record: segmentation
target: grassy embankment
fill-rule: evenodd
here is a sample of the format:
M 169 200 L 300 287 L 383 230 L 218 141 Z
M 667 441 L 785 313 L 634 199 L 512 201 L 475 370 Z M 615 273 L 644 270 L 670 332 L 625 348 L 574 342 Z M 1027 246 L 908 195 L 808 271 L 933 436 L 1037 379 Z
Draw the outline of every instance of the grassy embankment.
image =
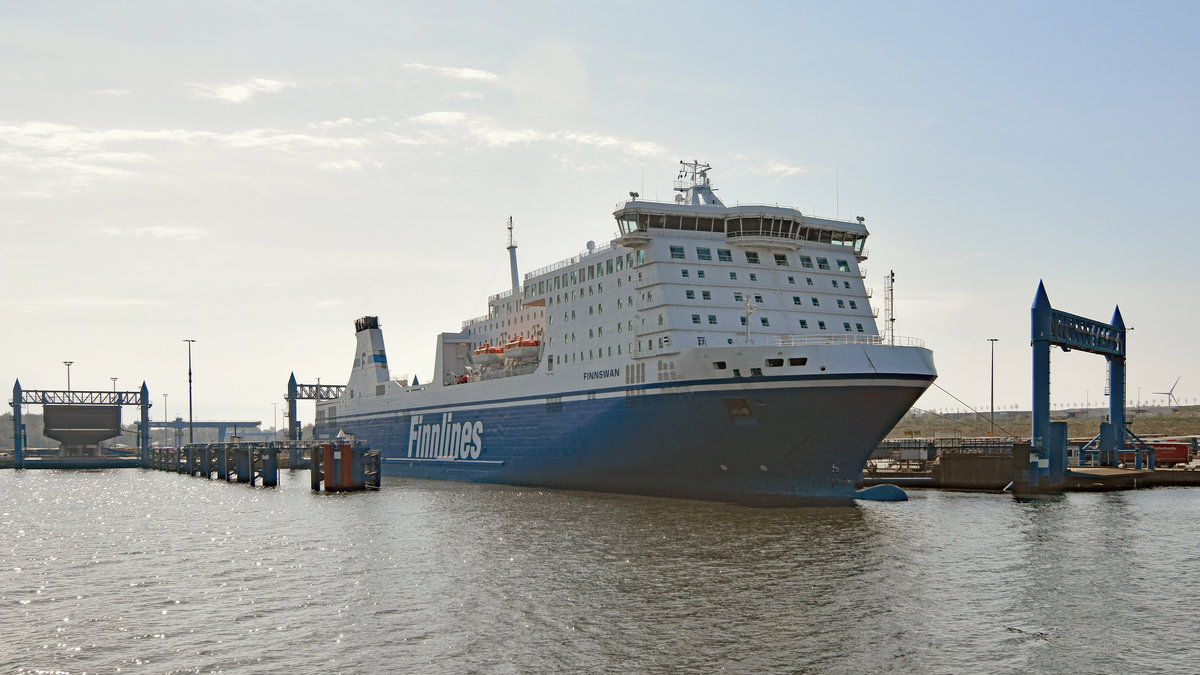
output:
M 909 438 L 929 438 L 942 436 L 982 437 L 988 435 L 990 427 L 986 411 L 980 415 L 971 414 L 937 415 L 930 413 L 906 415 L 888 435 L 888 439 Z M 1175 408 L 1152 408 L 1144 410 L 1127 410 L 1128 428 L 1139 437 L 1200 435 L 1200 405 Z M 1072 411 L 1073 418 L 1065 411 L 1051 411 L 1052 421 L 1065 421 L 1068 425 L 1068 436 L 1073 439 L 1095 437 L 1099 432 L 1099 424 L 1105 420 L 1108 410 L 1095 408 L 1089 411 Z M 1008 411 L 996 414 L 996 436 L 1030 437 L 1031 413 L 1027 411 Z

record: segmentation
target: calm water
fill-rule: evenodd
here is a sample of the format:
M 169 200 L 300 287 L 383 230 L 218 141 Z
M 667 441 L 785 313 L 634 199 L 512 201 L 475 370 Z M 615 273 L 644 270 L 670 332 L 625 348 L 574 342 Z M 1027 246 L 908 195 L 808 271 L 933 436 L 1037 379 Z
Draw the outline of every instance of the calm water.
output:
M 1200 662 L 1196 631 L 1200 576 L 1200 490 L 1173 489 L 1107 494 L 1079 494 L 1028 503 L 1000 495 L 915 491 L 908 503 L 813 509 L 760 509 L 699 502 L 429 482 L 387 482 L 381 494 L 311 495 L 306 472 L 283 473 L 281 488 L 272 490 L 139 470 L 70 473 L 0 470 L 0 671 L 473 672 L 619 671 L 840 672 L 1197 672 Z

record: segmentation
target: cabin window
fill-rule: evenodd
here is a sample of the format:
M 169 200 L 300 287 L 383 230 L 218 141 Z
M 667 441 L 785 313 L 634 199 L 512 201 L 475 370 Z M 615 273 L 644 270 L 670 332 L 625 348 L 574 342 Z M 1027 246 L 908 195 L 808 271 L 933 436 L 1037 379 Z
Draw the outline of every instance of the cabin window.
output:
M 864 328 L 862 324 L 861 323 L 857 323 L 855 324 L 857 332 L 861 333 L 864 332 Z
M 732 262 L 732 257 L 731 250 L 723 249 L 717 249 L 718 256 L 718 260 L 722 262 Z
M 751 370 L 751 377 L 761 377 L 763 374 L 761 368 L 753 367 Z
M 697 314 L 692 314 L 691 316 L 693 325 L 694 324 L 700 324 L 701 322 L 701 315 Z
M 750 273 L 749 275 L 749 279 L 752 283 L 757 281 L 757 274 L 755 273 Z
M 818 257 L 816 258 L 818 269 L 825 270 L 831 270 L 827 259 L 822 257 Z
M 735 292 L 734 294 L 734 298 L 735 302 L 741 303 L 744 302 L 744 296 L 739 292 Z
M 615 267 L 617 272 L 622 271 L 623 267 L 623 257 L 618 257 L 615 261 Z M 610 265 L 611 263 L 613 261 L 610 261 Z
M 830 281 L 833 288 L 837 288 L 838 286 L 838 281 L 835 279 Z
M 816 306 L 818 307 L 820 306 L 819 299 L 816 297 L 811 297 L 811 300 L 812 306 Z
M 792 276 L 788 276 L 787 279 L 789 284 L 794 285 L 795 285 L 795 278 Z
M 814 265 L 810 256 L 800 256 L 800 261 L 803 268 L 813 269 Z
M 685 259 L 684 247 L 680 246 L 670 246 L 670 257 L 673 259 Z
M 682 269 L 681 271 L 681 275 L 684 279 L 689 277 L 689 270 L 687 269 Z
M 763 296 L 761 295 L 757 295 L 757 293 L 754 297 L 755 302 L 760 304 L 764 302 Z
M 697 346 L 706 346 L 706 337 L 702 336 L 698 336 L 700 337 L 697 337 Z
M 818 326 L 820 330 L 825 330 L 827 329 L 825 321 L 818 321 Z
M 802 301 L 800 297 L 798 296 L 793 296 L 793 301 L 794 305 L 802 305 Z
M 814 286 L 814 282 L 812 278 L 806 278 L 807 285 L 810 286 Z
M 845 308 L 845 304 L 843 300 L 841 299 L 837 299 L 837 305 L 839 309 L 843 309 Z
M 751 251 L 747 251 L 745 255 L 747 263 L 752 264 L 760 264 L 759 256 L 757 252 Z
M 747 322 L 746 319 L 746 315 L 745 317 L 744 315 L 739 317 L 740 321 L 741 326 L 745 326 Z
M 851 327 L 849 323 L 850 322 L 844 322 L 843 324 L 845 332 L 849 332 L 851 331 Z
M 843 282 L 844 288 L 849 289 L 850 287 L 850 285 L 848 281 L 845 281 Z
M 769 327 L 769 318 L 764 316 L 760 317 L 760 321 L 761 325 L 765 327 Z
M 836 262 L 839 272 L 850 272 L 850 268 L 847 261 L 839 259 Z
M 645 264 L 645 249 L 638 249 L 636 257 L 636 262 L 637 266 L 641 266 L 641 265 Z
M 735 272 L 731 272 L 730 271 L 729 276 L 731 280 L 737 280 L 737 273 Z
M 716 315 L 710 315 L 712 314 L 708 315 L 707 314 L 707 318 L 708 324 L 712 325 L 716 325 L 718 323 Z
M 808 329 L 808 324 L 807 320 L 803 319 L 799 319 L 799 324 L 802 329 Z
M 852 300 L 850 301 L 849 302 L 849 307 L 852 309 L 857 309 L 856 303 L 857 302 Z
M 703 261 L 712 261 L 711 249 L 707 248 L 699 247 L 696 249 L 697 253 L 697 259 Z
M 695 291 L 690 289 L 686 290 L 685 291 L 685 295 L 686 299 L 693 300 L 695 299 Z
M 777 266 L 788 266 L 787 258 L 785 254 L 777 253 L 773 255 Z
M 706 290 L 704 290 L 700 293 L 702 293 L 702 299 L 705 300 L 711 300 L 711 292 Z
M 697 270 L 697 278 L 701 279 L 705 278 L 705 274 L 704 270 Z

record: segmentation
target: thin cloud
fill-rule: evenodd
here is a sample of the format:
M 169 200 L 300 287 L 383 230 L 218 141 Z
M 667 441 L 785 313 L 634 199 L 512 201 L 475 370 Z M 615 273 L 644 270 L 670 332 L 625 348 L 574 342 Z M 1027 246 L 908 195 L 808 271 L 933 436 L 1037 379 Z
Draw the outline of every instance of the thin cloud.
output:
M 414 72 L 430 73 L 448 78 L 484 82 L 497 82 L 501 79 L 498 74 L 483 70 L 471 68 L 461 67 L 434 66 L 421 63 L 405 63 L 400 66 Z
M 94 95 L 108 97 L 122 97 L 131 93 L 129 89 L 115 88 L 108 89 L 99 89 L 87 90 L 87 93 Z
M 197 228 L 173 226 L 152 226 L 146 227 L 127 229 L 112 227 L 104 228 L 99 231 L 105 235 L 122 237 L 126 236 L 145 237 L 183 241 L 192 241 L 197 240 L 207 235 L 208 231 Z
M 657 143 L 591 132 L 563 131 L 542 131 L 531 128 L 515 128 L 502 126 L 486 116 L 470 114 L 458 111 L 435 111 L 411 117 L 409 121 L 420 127 L 424 127 L 430 137 L 444 143 L 474 143 L 492 147 L 508 147 L 521 144 L 546 143 L 617 151 L 637 157 L 655 157 L 666 156 L 666 149 Z
M 382 163 L 373 161 L 358 160 L 349 159 L 323 162 L 316 166 L 320 170 L 334 172 L 360 172 L 366 168 L 382 168 Z
M 744 171 L 751 174 L 767 176 L 773 176 L 780 179 L 793 175 L 807 173 L 807 168 L 788 164 L 777 160 L 770 160 L 763 164 L 748 168 Z
M 253 78 L 239 83 L 211 85 L 213 84 L 194 83 L 190 85 L 193 95 L 199 98 L 212 99 L 233 104 L 241 104 L 260 94 L 267 93 L 274 93 L 298 86 L 294 82 L 262 78 Z

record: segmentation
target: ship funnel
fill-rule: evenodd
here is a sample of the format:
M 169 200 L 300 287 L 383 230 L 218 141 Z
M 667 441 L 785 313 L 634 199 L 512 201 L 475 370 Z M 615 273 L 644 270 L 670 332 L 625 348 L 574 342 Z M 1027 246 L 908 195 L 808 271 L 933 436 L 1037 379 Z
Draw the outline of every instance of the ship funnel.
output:
M 348 385 L 352 397 L 369 397 L 383 395 L 389 376 L 385 347 L 377 316 L 365 316 L 355 321 L 356 335 L 356 352 Z

